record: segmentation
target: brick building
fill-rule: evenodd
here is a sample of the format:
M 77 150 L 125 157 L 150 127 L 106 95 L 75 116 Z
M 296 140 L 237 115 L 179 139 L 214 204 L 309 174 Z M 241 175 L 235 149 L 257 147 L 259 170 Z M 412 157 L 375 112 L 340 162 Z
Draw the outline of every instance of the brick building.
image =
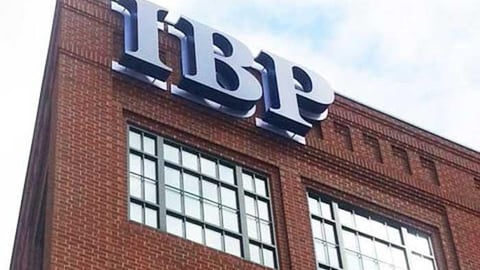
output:
M 180 80 L 180 40 L 161 31 L 159 58 L 174 70 L 161 89 L 112 70 L 112 61 L 118 60 L 123 51 L 124 21 L 121 15 L 113 11 L 109 0 L 58 0 L 41 94 L 11 265 L 11 269 L 263 269 L 262 265 L 278 269 L 343 269 L 476 270 L 480 268 L 480 154 L 337 94 L 326 119 L 313 125 L 304 145 L 255 126 L 255 117 L 237 119 L 171 94 L 171 88 Z M 261 116 L 263 105 L 259 104 L 255 116 Z

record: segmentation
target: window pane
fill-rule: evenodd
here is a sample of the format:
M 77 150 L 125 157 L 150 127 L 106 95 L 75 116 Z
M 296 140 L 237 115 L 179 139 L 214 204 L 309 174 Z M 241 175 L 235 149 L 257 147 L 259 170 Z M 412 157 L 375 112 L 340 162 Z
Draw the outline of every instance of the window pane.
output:
M 151 155 L 156 155 L 156 144 L 155 139 L 151 138 L 147 136 L 144 136 L 144 152 L 145 152 Z
M 345 269 L 352 270 L 361 270 L 362 268 L 360 259 L 358 255 L 354 253 L 346 251 L 346 257 L 348 268 Z
M 404 268 L 408 268 L 405 266 L 407 266 L 405 254 L 404 250 L 393 247 L 392 248 L 392 254 L 394 263 L 397 267 Z
M 202 186 L 203 197 L 211 201 L 218 202 L 218 198 L 217 185 L 208 181 L 204 180 L 202 181 L 203 187 Z
M 320 216 L 318 202 L 316 199 L 309 197 L 308 198 L 308 202 L 310 213 L 315 215 Z
M 216 178 L 216 165 L 215 161 L 201 157 L 201 172 L 206 175 Z
M 165 201 L 166 199 L 166 205 L 167 209 L 173 210 L 178 212 L 180 213 L 182 212 L 181 205 L 181 194 L 173 189 L 167 188 L 166 191 L 166 196 Z
M 248 174 L 242 173 L 242 177 L 244 189 L 251 192 L 254 192 L 254 187 L 253 176 Z
M 384 223 L 377 220 L 372 219 L 371 222 L 371 226 L 372 232 L 377 238 L 386 239 L 387 239 L 387 232 L 386 227 Z
M 312 226 L 312 231 L 314 238 L 325 240 L 324 239 L 322 231 L 322 225 L 320 221 L 313 219 L 311 220 Z
M 184 189 L 185 191 L 196 195 L 200 195 L 199 188 L 199 181 L 198 177 L 186 173 L 183 175 L 184 185 Z
M 352 213 L 351 212 L 340 208 L 339 210 L 339 214 L 340 220 L 342 224 L 350 227 L 354 227 L 353 218 Z
M 224 238 L 225 242 L 225 251 L 230 254 L 241 257 L 241 254 L 240 241 L 236 238 L 231 237 L 227 235 L 226 234 Z
M 339 260 L 338 251 L 336 247 L 331 245 L 328 245 L 328 249 L 329 261 L 329 265 L 338 268 L 339 266 Z
M 142 212 L 142 206 L 138 204 L 131 202 L 130 203 L 130 210 L 129 212 L 131 221 L 132 220 L 141 223 L 143 223 Z
M 188 222 L 186 222 L 186 238 L 190 240 L 201 244 L 203 243 L 202 236 L 202 227 L 196 224 Z
M 185 195 L 185 214 L 192 217 L 199 219 L 201 219 L 201 214 L 200 203 L 200 199 Z
M 263 248 L 263 259 L 264 263 L 263 264 L 268 267 L 274 268 L 275 266 L 274 261 L 274 255 L 273 251 L 269 249 Z
M 270 220 L 269 215 L 268 204 L 265 202 L 261 200 L 258 200 L 258 207 L 259 217 L 264 220 L 268 221 Z
M 245 198 L 245 209 L 246 213 L 254 216 L 258 216 L 256 215 L 255 206 L 255 199 L 251 197 L 246 195 Z
M 165 184 L 180 189 L 180 171 L 177 170 L 169 167 L 165 166 Z
M 216 231 L 208 229 L 205 229 L 205 239 L 206 245 L 213 248 L 218 250 L 222 250 L 222 246 L 221 241 L 222 243 L 222 237 L 220 233 Z
M 183 166 L 192 170 L 197 171 L 198 169 L 198 160 L 197 155 L 186 151 L 182 151 L 182 164 Z
M 359 236 L 359 240 L 360 248 L 362 254 L 365 255 L 375 258 L 375 252 L 373 244 L 373 241 L 369 238 L 367 238 L 363 236 Z
M 266 188 L 266 184 L 264 180 L 255 177 L 255 187 L 256 193 L 263 196 L 267 196 Z
M 231 210 L 225 208 L 224 207 L 222 211 L 223 219 L 223 224 L 224 228 L 232 231 L 237 232 L 239 231 L 238 220 L 238 218 L 237 213 Z
M 260 252 L 260 248 L 257 246 L 253 244 L 249 244 L 250 254 L 250 260 L 252 261 L 260 264 L 261 262 Z
M 409 247 L 410 245 L 412 249 L 418 252 L 426 255 L 430 255 L 430 249 L 428 239 L 425 237 L 419 236 L 409 233 L 409 235 L 411 240 L 409 243 Z
M 359 249 L 357 243 L 357 239 L 355 234 L 349 231 L 343 230 L 342 233 L 344 244 L 347 249 L 355 251 L 359 251 Z
M 257 227 L 257 223 L 256 219 L 255 219 L 248 217 L 247 220 L 247 222 L 248 236 L 253 239 L 259 239 L 259 236 Z
M 130 184 L 129 182 L 130 195 L 138 198 L 142 198 L 142 184 L 140 179 L 141 178 L 130 173 Z
M 236 209 L 237 209 L 236 195 L 235 191 L 224 187 L 221 187 L 221 196 L 222 204 L 229 207 Z
M 204 207 L 204 218 L 205 222 L 206 222 L 219 226 L 220 224 L 219 208 L 216 204 L 212 204 L 204 201 L 203 205 Z
M 366 257 L 362 257 L 362 260 L 364 269 L 373 270 L 377 270 L 378 268 L 378 264 L 374 261 L 373 260 Z
M 219 167 L 219 178 L 224 182 L 229 183 L 233 185 L 235 184 L 234 177 L 234 172 L 233 168 L 225 166 L 226 165 L 220 164 Z
M 164 159 L 173 163 L 178 164 L 179 162 L 179 149 L 176 147 L 166 144 L 164 144 L 163 153 L 164 151 Z
M 387 263 L 392 264 L 393 262 L 389 246 L 383 243 L 376 241 L 375 244 L 376 251 L 377 257 L 380 260 Z
M 320 203 L 322 214 L 323 217 L 329 219 L 333 219 L 332 216 L 331 207 L 329 203 L 326 203 L 322 201 Z
M 167 224 L 167 232 L 178 236 L 183 237 L 183 222 L 181 219 L 168 215 L 167 216 L 166 220 Z
M 394 265 L 384 263 L 380 262 L 379 265 L 379 269 L 382 270 L 395 270 Z
M 145 200 L 151 202 L 155 204 L 157 203 L 157 192 L 156 183 L 148 180 L 145 180 L 144 184 L 145 192 Z
M 390 242 L 398 244 L 402 244 L 401 236 L 400 231 L 400 230 L 394 227 L 387 225 L 387 227 L 388 237 Z
M 140 156 L 134 154 L 130 154 L 129 157 L 129 164 L 130 172 L 132 172 L 140 175 L 142 174 L 141 167 L 141 160 L 142 160 Z
M 147 207 L 146 209 L 145 207 L 145 224 L 152 227 L 157 228 L 158 228 L 158 211 Z
M 328 242 L 333 243 L 335 244 L 336 242 L 334 228 L 334 226 L 327 223 L 324 223 L 325 235 L 325 240 Z
M 149 178 L 155 180 L 157 179 L 156 174 L 156 162 L 146 158 L 144 160 L 144 176 Z
M 432 260 L 427 258 L 422 258 L 421 269 L 424 270 L 434 270 L 434 264 Z
M 129 131 L 129 146 L 136 149 L 141 150 L 141 135 L 133 131 Z
M 355 220 L 357 229 L 363 232 L 368 233 L 370 232 L 370 223 L 368 218 L 361 215 L 355 214 Z
M 317 261 L 324 264 L 327 264 L 327 250 L 325 245 L 320 241 L 316 241 L 314 242 L 315 246 L 315 252 Z
M 260 226 L 261 236 L 262 242 L 270 244 L 272 244 L 272 239 L 271 235 L 270 224 L 268 223 L 260 221 Z

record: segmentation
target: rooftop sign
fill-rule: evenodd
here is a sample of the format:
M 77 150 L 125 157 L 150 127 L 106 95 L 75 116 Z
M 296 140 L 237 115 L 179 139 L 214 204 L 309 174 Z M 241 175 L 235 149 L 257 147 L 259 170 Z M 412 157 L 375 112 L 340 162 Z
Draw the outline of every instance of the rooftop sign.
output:
M 155 84 L 158 80 L 165 83 L 173 69 L 159 59 L 159 30 L 165 31 L 178 37 L 181 41 L 181 68 L 179 86 L 172 86 L 172 93 L 209 107 L 236 117 L 249 118 L 255 113 L 256 105 L 263 96 L 265 110 L 260 119 L 256 119 L 257 126 L 291 138 L 305 144 L 304 137 L 311 128 L 313 122 L 322 120 L 329 114 L 327 109 L 334 99 L 334 92 L 324 79 L 316 73 L 269 52 L 261 51 L 258 56 L 254 57 L 247 46 L 233 37 L 181 15 L 176 22 L 171 22 L 166 19 L 169 10 L 144 0 L 112 0 L 112 9 L 124 16 L 124 50 L 119 62 L 112 65 L 113 69 Z M 255 69 L 261 73 L 261 82 L 248 70 Z M 159 29 L 159 24 L 169 25 L 163 29 Z

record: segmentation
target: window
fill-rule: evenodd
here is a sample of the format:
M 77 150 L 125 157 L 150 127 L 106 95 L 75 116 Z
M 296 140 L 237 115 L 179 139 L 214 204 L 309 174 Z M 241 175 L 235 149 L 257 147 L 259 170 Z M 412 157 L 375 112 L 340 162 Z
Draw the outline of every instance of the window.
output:
M 308 201 L 310 213 L 317 269 L 374 270 L 437 270 L 430 237 L 424 233 L 411 228 L 404 227 L 380 217 L 372 215 L 362 210 L 349 207 L 313 194 L 308 194 Z
M 130 128 L 129 133 L 129 219 L 206 246 L 273 268 L 277 267 L 273 220 L 271 208 L 268 180 L 265 176 L 258 174 L 236 165 L 202 153 L 135 128 Z

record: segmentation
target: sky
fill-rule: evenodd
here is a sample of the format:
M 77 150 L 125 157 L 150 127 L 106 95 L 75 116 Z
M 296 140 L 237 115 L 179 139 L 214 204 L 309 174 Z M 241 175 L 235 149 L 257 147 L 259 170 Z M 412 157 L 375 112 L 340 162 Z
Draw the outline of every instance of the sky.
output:
M 396 0 L 239 0 L 217 1 L 192 0 L 153 0 L 158 4 L 169 9 L 172 14 L 182 14 L 233 36 L 249 46 L 255 56 L 260 49 L 272 52 L 317 72 L 327 80 L 336 92 L 477 151 L 480 151 L 480 36 L 480 6 L 477 0 Z M 0 269 L 7 269 L 9 265 L 28 159 L 50 34 L 55 0 L 24 0 L 20 1 L 3 1 L 0 19 L 0 103 L 0 120 L 4 129 L 0 134 L 0 170 L 3 176 L 0 182 L 0 200 L 2 221 L 0 225 Z

